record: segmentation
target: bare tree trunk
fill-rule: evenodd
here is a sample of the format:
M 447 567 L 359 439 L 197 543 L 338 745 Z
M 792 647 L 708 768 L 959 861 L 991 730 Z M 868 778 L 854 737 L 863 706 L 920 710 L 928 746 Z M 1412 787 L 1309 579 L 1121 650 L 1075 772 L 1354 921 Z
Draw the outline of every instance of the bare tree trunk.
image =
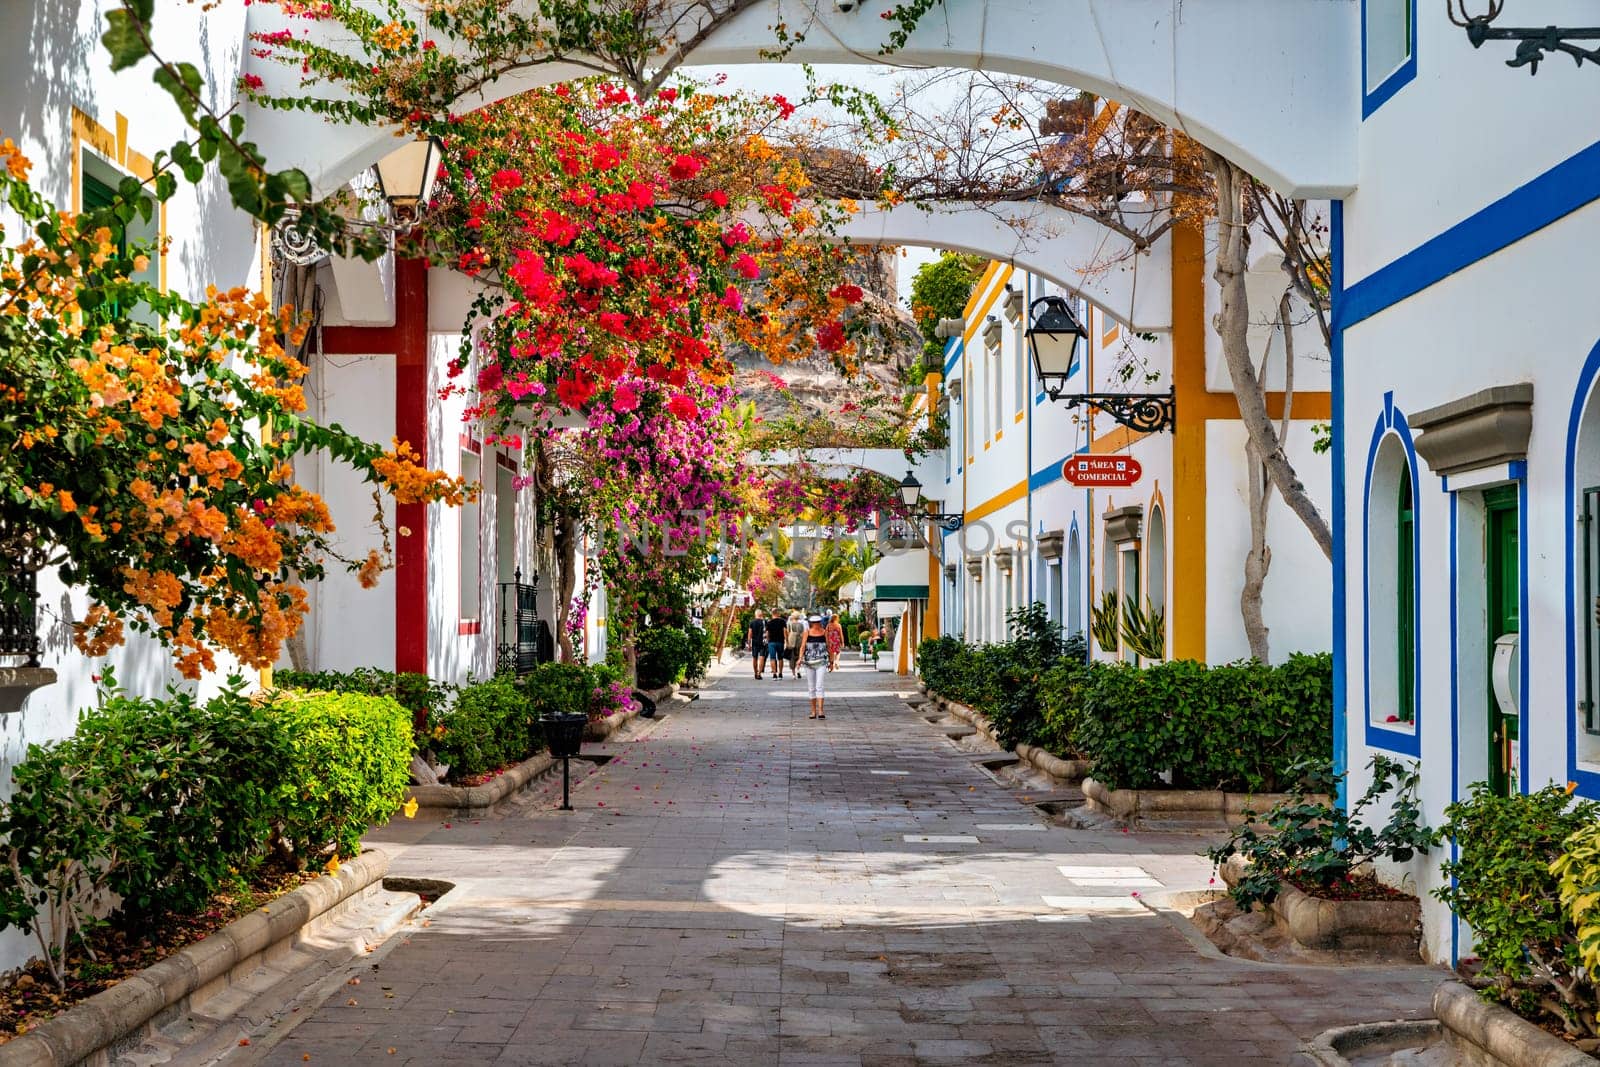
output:
M 1273 487 L 1261 458 L 1253 443 L 1247 442 L 1246 453 L 1251 541 L 1245 564 L 1245 579 L 1240 601 L 1243 621 L 1251 656 L 1261 663 L 1270 663 L 1270 631 L 1265 622 L 1262 607 L 1262 594 L 1271 563 L 1272 553 L 1267 537 L 1268 512 Z M 1292 333 L 1290 293 L 1286 291 L 1279 302 L 1279 324 L 1284 338 L 1285 360 L 1284 407 L 1279 429 L 1280 437 L 1286 436 L 1291 416 L 1294 381 L 1294 353 Z M 1265 377 L 1271 348 L 1270 343 L 1263 357 L 1260 377 Z
M 1327 559 L 1332 560 L 1331 530 L 1285 455 L 1282 438 L 1267 412 L 1265 391 L 1250 358 L 1248 342 L 1248 298 L 1244 279 L 1248 265 L 1249 231 L 1245 207 L 1249 193 L 1250 177 L 1241 168 L 1208 149 L 1207 154 L 1217 179 L 1218 244 L 1214 277 L 1220 289 L 1220 309 L 1214 323 L 1221 340 L 1241 419 L 1271 483 L 1307 529 Z
M 576 582 L 576 555 L 578 536 L 578 523 L 574 516 L 562 513 L 556 520 L 553 533 L 558 575 L 556 590 L 556 610 L 557 638 L 560 662 L 574 662 L 576 655 L 567 625 Z

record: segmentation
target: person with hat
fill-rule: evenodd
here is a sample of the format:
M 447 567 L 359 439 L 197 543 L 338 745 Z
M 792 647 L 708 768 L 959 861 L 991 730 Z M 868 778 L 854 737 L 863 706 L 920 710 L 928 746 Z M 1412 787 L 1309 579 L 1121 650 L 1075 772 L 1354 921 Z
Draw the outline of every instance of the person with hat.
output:
M 800 665 L 806 679 L 811 708 L 810 719 L 825 719 L 824 704 L 824 673 L 831 669 L 827 637 L 820 615 L 813 614 L 809 617 L 807 626 L 803 636 L 800 655 Z

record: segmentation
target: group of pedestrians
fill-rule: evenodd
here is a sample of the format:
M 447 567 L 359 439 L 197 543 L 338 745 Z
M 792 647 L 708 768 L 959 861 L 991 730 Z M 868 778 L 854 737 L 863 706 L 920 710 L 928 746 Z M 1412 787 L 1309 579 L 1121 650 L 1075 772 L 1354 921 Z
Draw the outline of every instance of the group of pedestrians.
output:
M 810 719 L 825 719 L 823 678 L 827 672 L 837 669 L 838 657 L 844 643 L 844 632 L 838 617 L 832 613 L 804 615 L 799 609 L 792 609 L 786 617 L 781 610 L 764 619 L 759 611 L 752 617 L 748 632 L 755 678 L 782 678 L 786 664 L 792 677 L 805 677 L 811 708 Z

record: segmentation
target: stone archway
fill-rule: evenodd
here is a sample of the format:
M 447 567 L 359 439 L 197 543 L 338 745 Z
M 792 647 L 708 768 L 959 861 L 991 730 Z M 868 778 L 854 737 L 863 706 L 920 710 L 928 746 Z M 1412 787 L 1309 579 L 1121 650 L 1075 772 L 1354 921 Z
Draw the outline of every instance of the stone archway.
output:
M 911 66 L 956 67 L 1003 72 L 1086 89 L 1137 108 L 1230 158 L 1286 195 L 1310 199 L 1343 198 L 1356 185 L 1360 6 L 1349 0 L 946 0 L 926 15 L 892 62 Z M 879 51 L 888 31 L 877 4 L 851 0 L 756 0 L 729 18 L 724 8 L 699 20 L 687 16 L 676 29 L 677 39 L 696 43 L 671 61 L 717 65 L 763 62 L 776 44 L 772 27 L 783 22 L 794 40 L 788 62 L 863 64 L 883 62 Z M 329 193 L 385 154 L 394 143 L 389 131 L 309 122 L 309 115 L 248 106 L 251 133 L 274 166 L 298 166 L 308 174 L 318 195 Z M 572 63 L 553 63 L 507 71 L 462 106 L 473 107 L 545 85 L 593 73 Z M 321 34 L 337 45 L 334 27 L 286 17 L 275 5 L 256 4 L 248 11 L 249 30 Z M 266 92 L 290 96 L 299 91 L 297 70 L 245 51 L 241 74 L 261 79 Z

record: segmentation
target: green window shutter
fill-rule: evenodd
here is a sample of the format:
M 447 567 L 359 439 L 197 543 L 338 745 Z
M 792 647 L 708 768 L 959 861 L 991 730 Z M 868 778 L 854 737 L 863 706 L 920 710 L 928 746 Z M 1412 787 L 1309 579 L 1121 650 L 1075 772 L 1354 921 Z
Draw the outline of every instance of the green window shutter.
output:
M 1415 637 L 1416 579 L 1414 528 L 1415 520 L 1410 471 L 1403 471 L 1400 479 L 1397 513 L 1397 601 L 1396 606 L 1398 718 L 1404 722 L 1413 722 L 1415 718 L 1414 696 L 1415 692 Z

